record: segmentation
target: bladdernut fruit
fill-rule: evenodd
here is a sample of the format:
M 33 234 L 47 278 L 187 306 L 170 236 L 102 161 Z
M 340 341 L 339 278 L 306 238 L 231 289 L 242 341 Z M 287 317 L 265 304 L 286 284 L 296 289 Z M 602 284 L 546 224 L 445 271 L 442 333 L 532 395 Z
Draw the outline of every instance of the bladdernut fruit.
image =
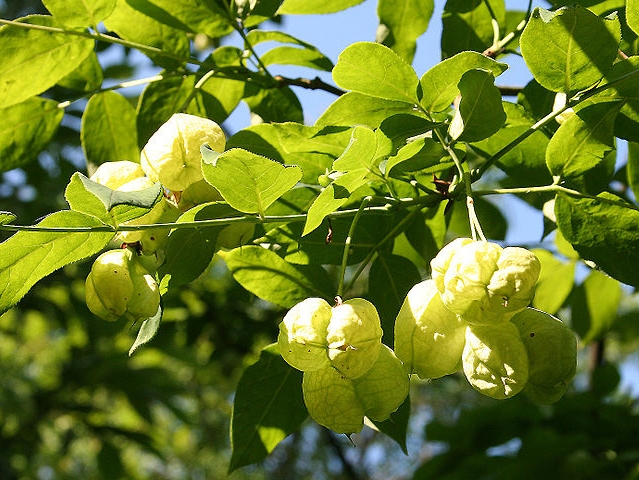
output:
M 528 308 L 514 315 L 511 321 L 518 329 L 523 343 L 527 352 L 529 363 L 529 379 L 524 391 L 534 402 L 546 404 L 554 403 L 562 397 L 575 374 L 577 365 L 577 340 L 572 330 L 556 318 L 544 312 L 532 308 Z
M 440 292 L 442 300 L 447 308 L 471 324 L 494 324 L 507 321 L 516 313 L 526 307 L 532 299 L 540 270 L 540 262 L 532 252 L 520 247 L 511 247 L 503 248 L 497 244 L 485 241 L 473 241 L 469 239 L 457 239 L 445 247 L 431 262 L 432 276 Z
M 142 320 L 153 316 L 158 312 L 160 297 L 158 286 L 154 278 L 130 249 L 118 249 L 102 253 L 94 262 L 85 283 L 85 291 L 86 303 L 90 311 L 100 318 L 109 321 L 114 321 L 123 317 L 133 321 Z
M 130 161 L 114 161 L 101 164 L 90 177 L 90 180 L 105 186 L 113 190 L 117 189 L 123 185 L 137 178 L 145 176 L 144 172 L 138 163 Z
M 332 365 L 347 378 L 354 379 L 366 373 L 378 358 L 381 347 L 382 329 L 378 313 L 373 303 L 361 298 L 355 298 L 340 303 L 332 308 L 332 316 L 328 325 L 326 339 L 328 346 L 328 355 Z
M 318 370 L 330 365 L 328 354 L 328 346 L 326 338 L 328 325 L 332 314 L 332 307 L 322 298 L 307 298 L 290 309 L 279 326 L 278 342 L 281 354 L 285 361 L 295 368 L 302 371 L 311 371 Z
M 146 175 L 154 181 L 158 181 L 166 188 L 175 192 L 183 191 L 203 178 L 201 167 L 202 157 L 200 148 L 205 144 L 215 151 L 222 152 L 225 146 L 225 136 L 223 131 L 215 121 L 188 114 L 179 113 L 174 115 L 153 134 L 141 152 L 140 164 Z
M 461 357 L 465 342 L 465 332 L 467 324 L 461 320 L 459 316 L 451 312 L 443 303 L 434 280 L 426 280 L 415 285 L 408 293 L 396 318 L 395 325 L 395 353 L 404 364 L 410 373 L 416 373 L 421 379 L 432 379 L 442 377 L 459 371 L 462 366 Z
M 527 383 L 529 374 L 527 353 L 516 326 L 509 321 L 498 325 L 475 325 L 466 327 L 466 341 L 462 355 L 463 369 L 465 375 L 470 384 L 478 391 L 483 394 L 496 399 L 504 399 L 512 397 L 524 389 Z

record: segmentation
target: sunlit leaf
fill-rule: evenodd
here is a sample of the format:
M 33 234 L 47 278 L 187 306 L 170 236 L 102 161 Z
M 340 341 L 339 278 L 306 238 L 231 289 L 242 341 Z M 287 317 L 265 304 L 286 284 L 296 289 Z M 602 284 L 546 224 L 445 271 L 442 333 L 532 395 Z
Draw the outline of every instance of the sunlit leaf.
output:
M 53 16 L 56 21 L 67 27 L 92 27 L 97 25 L 111 14 L 115 8 L 117 0 L 95 0 L 88 2 L 85 0 L 43 0 L 43 3 L 47 9 Z
M 277 12 L 279 14 L 323 14 L 337 12 L 362 3 L 365 0 L 284 0 Z
M 138 349 L 152 340 L 158 332 L 162 316 L 162 309 L 160 305 L 157 312 L 154 316 L 144 320 L 141 325 L 135 340 L 128 353 L 130 357 Z
M 69 210 L 53 213 L 37 224 L 41 227 L 79 227 L 87 230 L 82 232 L 32 232 L 24 231 L 18 232 L 0 244 L 0 313 L 4 312 L 17 303 L 30 289 L 35 283 L 56 270 L 64 266 L 95 254 L 104 248 L 113 236 L 113 232 L 91 232 L 90 227 L 105 227 L 97 218 Z
M 418 103 L 417 92 L 418 79 L 413 68 L 394 52 L 387 47 L 377 43 L 367 42 L 359 42 L 349 46 L 339 55 L 337 64 L 333 70 L 333 78 L 337 85 L 345 89 L 384 99 L 410 103 Z
M 0 107 L 3 108 L 20 103 L 32 96 L 40 94 L 51 87 L 82 63 L 93 50 L 94 44 L 93 40 L 77 36 L 19 27 L 14 25 L 7 25 L 0 28 L 0 51 L 2 51 L 2 62 L 0 62 Z M 34 15 L 19 19 L 21 22 L 47 26 L 55 26 L 51 17 Z
M 136 129 L 136 114 L 135 110 L 128 100 L 116 92 L 106 91 L 92 96 L 87 103 L 83 116 L 81 130 L 81 141 L 86 160 L 96 166 L 109 161 L 127 160 L 135 162 L 139 162 L 139 153 Z
M 263 216 L 267 207 L 286 192 L 295 186 L 302 176 L 302 170 L 296 166 L 285 166 L 277 162 L 238 148 L 228 150 L 218 156 L 210 157 L 204 154 L 202 167 L 205 179 L 216 188 L 228 203 L 236 210 L 247 213 L 258 213 Z
M 582 6 L 577 5 L 572 7 L 564 7 L 554 12 L 536 7 L 521 36 L 520 42 L 521 52 L 528 67 L 538 82 L 547 89 L 557 92 L 571 92 L 589 87 L 602 78 L 607 71 L 611 68 L 617 54 L 620 38 L 619 20 L 615 17 L 600 18 Z M 606 22 L 615 24 L 609 27 Z
M 262 299 L 283 307 L 289 308 L 308 297 L 321 297 L 329 300 L 334 297 L 332 282 L 325 270 L 315 265 L 307 266 L 297 265 L 293 266 L 271 251 L 257 246 L 244 246 L 227 252 L 219 252 L 220 257 L 225 261 L 235 280 L 247 290 Z
M 377 6 L 377 12 L 380 23 L 377 33 L 377 41 L 389 47 L 410 64 L 413 59 L 416 48 L 416 40 L 426 31 L 434 9 L 434 0 L 424 0 L 380 0 Z

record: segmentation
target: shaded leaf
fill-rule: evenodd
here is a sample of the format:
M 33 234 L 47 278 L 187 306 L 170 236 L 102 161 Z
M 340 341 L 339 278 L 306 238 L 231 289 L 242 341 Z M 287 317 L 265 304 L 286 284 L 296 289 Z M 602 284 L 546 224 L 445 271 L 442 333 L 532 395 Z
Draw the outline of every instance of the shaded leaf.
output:
M 404 453 L 408 455 L 406 440 L 408 429 L 408 424 L 410 417 L 410 396 L 408 396 L 404 402 L 400 406 L 397 411 L 393 412 L 387 420 L 381 422 L 373 421 L 374 424 L 380 431 L 396 441 Z
M 563 262 L 558 259 L 549 251 L 540 249 L 532 250 L 540 261 L 541 265 L 541 273 L 535 289 L 535 295 L 533 299 L 532 306 L 549 314 L 555 314 L 563 305 L 573 288 L 576 265 L 576 261 Z
M 19 104 L 4 108 L 0 108 L 0 117 L 3 121 L 0 125 L 0 171 L 7 171 L 24 165 L 36 159 L 38 155 L 48 144 L 56 133 L 64 115 L 64 111 L 58 107 L 58 103 L 52 100 L 34 97 L 26 100 Z
M 129 350 L 128 355 L 131 356 L 138 349 L 152 340 L 155 336 L 160 326 L 162 315 L 162 309 L 160 305 L 157 312 L 154 316 L 144 320 L 141 325 L 135 340 Z
M 558 226 L 564 237 L 568 240 L 583 259 L 590 260 L 607 273 L 621 282 L 639 287 L 639 271 L 636 267 L 639 263 L 639 211 L 605 202 L 607 201 L 624 203 L 620 198 L 608 193 L 602 193 L 595 198 L 573 198 L 561 193 L 556 196 L 555 211 Z
M 231 442 L 232 454 L 229 468 L 229 472 L 246 465 L 262 461 L 286 436 L 299 429 L 302 423 L 308 416 L 302 395 L 302 372 L 290 367 L 280 356 L 277 344 L 272 344 L 263 349 L 258 361 L 245 369 L 238 383 L 235 395 L 231 425 Z
M 297 97 L 291 88 L 287 87 L 275 89 L 261 89 L 251 83 L 246 84 L 244 100 L 249 107 L 252 113 L 256 114 L 265 122 L 293 122 L 304 123 L 302 107 Z

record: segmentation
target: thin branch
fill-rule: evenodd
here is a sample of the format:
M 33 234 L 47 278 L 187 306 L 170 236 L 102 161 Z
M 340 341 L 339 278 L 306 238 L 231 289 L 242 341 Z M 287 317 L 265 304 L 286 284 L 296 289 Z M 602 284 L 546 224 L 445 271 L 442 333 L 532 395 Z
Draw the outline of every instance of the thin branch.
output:
M 328 84 L 318 77 L 313 79 L 299 78 L 289 78 L 277 75 L 273 78 L 278 82 L 279 87 L 290 86 L 296 86 L 313 90 L 322 90 L 335 95 L 340 96 L 346 93 L 345 91 L 335 86 Z

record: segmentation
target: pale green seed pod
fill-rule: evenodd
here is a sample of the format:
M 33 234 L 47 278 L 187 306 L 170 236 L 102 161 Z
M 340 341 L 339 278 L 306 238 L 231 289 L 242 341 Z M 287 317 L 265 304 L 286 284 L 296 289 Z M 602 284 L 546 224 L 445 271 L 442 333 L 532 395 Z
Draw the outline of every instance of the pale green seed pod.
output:
M 223 198 L 217 189 L 211 185 L 204 179 L 202 179 L 188 186 L 179 196 L 178 206 L 181 211 L 185 211 L 197 205 L 205 203 L 224 200 Z
M 156 314 L 159 307 L 160 297 L 158 286 L 154 279 L 131 250 L 127 249 L 119 249 L 105 252 L 96 259 L 88 276 L 85 283 L 86 288 L 85 295 L 88 308 L 96 315 L 108 321 L 114 321 L 124 317 L 134 321 L 145 319 Z
M 328 355 L 332 365 L 343 375 L 348 378 L 353 379 L 365 374 L 372 366 L 378 358 L 381 347 L 382 330 L 378 313 L 374 305 L 365 299 L 356 298 L 348 300 L 333 307 L 331 320 L 328 326 L 326 339 L 328 346 Z
M 390 348 L 382 344 L 381 350 L 377 360 L 366 374 L 356 379 L 352 380 L 356 394 L 363 406 L 365 415 L 370 419 L 376 421 L 382 421 L 388 419 L 392 413 L 396 411 L 408 396 L 409 390 L 409 377 L 401 362 Z
M 504 399 L 512 397 L 524 389 L 528 380 L 529 374 L 527 353 L 516 326 L 510 322 L 487 326 L 481 325 L 468 326 L 466 330 L 466 343 L 462 354 L 463 370 L 470 384 L 478 391 L 483 394 L 496 399 Z
M 489 310 L 498 314 L 502 314 L 508 318 L 527 307 L 534 296 L 535 288 L 541 269 L 541 263 L 533 252 L 519 247 L 505 247 L 502 252 L 497 262 L 497 269 L 493 274 L 487 287 L 490 305 Z
M 518 329 L 527 351 L 529 362 L 529 379 L 524 391 L 533 401 L 545 404 L 554 403 L 562 397 L 575 374 L 577 365 L 577 340 L 572 330 L 556 318 L 544 312 L 532 308 L 528 308 L 514 315 L 511 321 Z
M 90 177 L 90 180 L 105 186 L 113 190 L 117 189 L 130 181 L 140 177 L 144 177 L 144 172 L 139 164 L 131 161 L 114 161 L 101 164 Z
M 222 152 L 225 146 L 225 135 L 219 125 L 211 120 L 188 114 L 179 113 L 174 115 L 153 134 L 143 149 L 141 155 L 140 164 L 146 175 L 154 181 L 158 181 L 168 189 L 176 192 L 185 190 L 190 186 L 204 178 L 201 168 L 201 147 L 205 144 L 215 151 Z
M 332 366 L 328 365 L 319 370 L 307 371 L 303 374 L 302 388 L 304 401 L 309 414 L 314 421 L 338 433 L 350 434 L 359 432 L 363 427 L 364 407 L 357 395 L 352 381 L 342 375 Z
M 285 361 L 295 368 L 305 372 L 318 370 L 330 366 L 328 354 L 328 346 L 326 338 L 328 325 L 332 314 L 332 308 L 326 301 L 320 298 L 307 298 L 290 309 L 279 326 L 278 342 L 281 354 Z
M 457 252 L 462 247 L 473 242 L 473 240 L 469 238 L 458 238 L 446 244 L 430 262 L 432 272 L 431 277 L 435 282 L 440 292 L 445 291 L 444 282 L 444 277 L 446 272 L 453 257 Z
M 403 303 L 395 322 L 395 353 L 405 365 L 409 372 L 416 373 L 420 378 L 427 379 L 437 378 L 454 373 L 460 370 L 462 366 L 461 357 L 465 342 L 466 323 L 444 306 L 434 280 L 426 280 L 415 285 L 408 293 Z
M 454 252 L 444 276 L 444 289 L 440 290 L 443 303 L 454 313 L 462 316 L 469 321 L 473 321 L 483 316 L 483 312 L 488 299 L 487 286 L 496 268 L 497 262 L 502 251 L 500 246 L 492 242 L 478 241 L 466 244 Z

